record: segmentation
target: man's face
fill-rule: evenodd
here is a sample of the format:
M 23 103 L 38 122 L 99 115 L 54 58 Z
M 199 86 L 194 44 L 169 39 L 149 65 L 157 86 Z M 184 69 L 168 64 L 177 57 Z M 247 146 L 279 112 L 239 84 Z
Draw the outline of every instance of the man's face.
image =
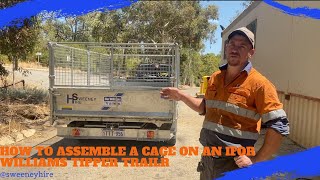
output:
M 239 35 L 234 35 L 229 41 L 226 46 L 226 53 L 228 65 L 233 66 L 242 66 L 247 60 L 251 58 L 251 57 L 254 53 L 254 49 L 253 49 L 251 44 L 247 38 L 243 36 Z

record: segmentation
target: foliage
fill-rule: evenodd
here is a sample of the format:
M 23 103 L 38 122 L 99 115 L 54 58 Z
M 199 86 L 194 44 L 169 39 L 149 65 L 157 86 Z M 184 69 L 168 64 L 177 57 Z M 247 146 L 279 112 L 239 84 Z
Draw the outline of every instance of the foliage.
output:
M 9 72 L 4 68 L 2 63 L 0 63 L 0 77 L 4 77 L 8 76 Z
M 4 0 L 0 2 L 0 9 L 1 9 L 12 6 L 13 5 L 20 2 L 27 1 L 25 0 Z
M 31 88 L 28 88 L 24 89 L 0 89 L 0 101 L 19 102 L 29 104 L 37 104 L 48 103 L 48 91 L 43 89 Z
M 131 72 L 132 71 L 136 69 L 141 62 L 142 61 L 138 58 L 129 58 L 131 59 L 127 61 L 126 65 L 126 69 Z
M 0 54 L 6 55 L 10 61 L 17 63 L 18 59 L 24 59 L 33 51 L 38 38 L 38 31 L 36 27 L 38 25 L 36 16 L 29 19 L 18 19 L 12 22 L 10 26 L 5 27 L 0 30 Z M 6 8 L 25 0 L 5 0 L 0 3 L 0 9 Z
M 22 21 L 23 25 L 21 28 L 18 24 L 20 23 L 20 21 L 16 21 L 12 26 L 4 28 L 5 29 L 0 30 L 0 53 L 8 56 L 9 60 L 11 61 L 16 60 L 22 58 L 26 58 L 27 55 L 32 52 L 37 41 L 38 36 L 38 32 L 32 27 L 34 24 L 35 19 L 30 20 L 26 19 Z
M 219 70 L 220 69 L 218 69 L 221 58 L 220 55 L 216 55 L 212 53 L 208 53 L 210 54 L 203 55 L 201 58 L 200 76 L 209 76 L 213 73 Z
M 209 76 L 213 73 L 218 70 L 219 64 L 221 59 L 220 55 L 215 55 L 212 53 L 204 55 L 199 56 L 201 55 L 199 53 L 195 51 L 191 51 L 188 49 L 183 49 L 182 52 L 182 59 L 187 59 L 181 64 L 181 68 L 184 69 L 184 73 L 182 75 L 182 84 L 191 85 L 195 85 L 199 86 L 202 78 L 202 76 Z M 187 81 L 188 78 L 193 81 Z

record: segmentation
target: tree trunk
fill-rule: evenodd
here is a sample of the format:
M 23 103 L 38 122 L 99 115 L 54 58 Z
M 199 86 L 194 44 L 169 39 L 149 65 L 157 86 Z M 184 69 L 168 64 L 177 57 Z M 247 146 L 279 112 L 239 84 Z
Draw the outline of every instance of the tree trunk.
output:
M 73 41 L 76 42 L 77 40 L 78 26 L 78 20 L 79 19 L 75 18 L 75 28 L 73 36 Z
M 183 81 L 183 85 L 186 85 L 186 76 L 185 76 Z
M 12 79 L 13 83 L 13 88 L 15 88 L 15 72 L 16 68 L 15 65 L 16 67 L 15 57 L 14 59 L 11 55 L 12 67 L 12 75 L 13 81 Z
M 188 79 L 189 77 L 189 85 L 191 86 L 192 77 L 193 75 L 192 76 L 191 63 L 191 59 L 189 55 L 188 71 L 189 73 Z

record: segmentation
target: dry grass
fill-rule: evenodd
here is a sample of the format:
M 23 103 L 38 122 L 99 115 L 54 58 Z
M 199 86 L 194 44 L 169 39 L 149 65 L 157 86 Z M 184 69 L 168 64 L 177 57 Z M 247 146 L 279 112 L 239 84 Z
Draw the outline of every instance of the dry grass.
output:
M 40 64 L 36 62 L 19 62 L 19 67 L 23 69 L 48 69 L 48 67 L 43 66 Z M 11 68 L 12 68 L 12 64 L 10 64 L 6 63 L 5 66 Z
M 8 135 L 11 136 L 20 131 L 36 127 L 43 127 L 43 125 L 48 119 L 49 114 L 48 99 L 48 94 L 47 90 L 39 89 L 35 87 L 28 87 L 30 86 L 22 87 L 23 83 L 18 83 L 14 88 L 11 86 L 6 89 L 0 88 L 0 137 Z M 40 66 L 36 63 L 32 62 L 30 63 L 22 62 L 18 65 L 24 69 L 33 68 L 42 69 L 40 68 L 46 69 L 48 68 Z M 0 83 L 0 87 L 1 87 L 12 84 L 12 74 L 7 77 L 1 77 Z M 12 67 L 9 63 L 7 69 Z
M 36 62 L 19 62 L 19 67 L 23 68 L 23 69 L 27 68 L 38 69 L 47 69 L 47 67 L 45 67 L 40 64 Z
M 23 124 L 22 124 L 19 122 L 13 119 L 14 120 L 9 121 L 9 123 L 7 124 L 2 124 L 1 122 L 0 127 L 0 137 L 3 136 L 7 135 L 11 135 L 16 132 L 21 132 L 22 130 L 29 129 Z
M 19 132 L 22 130 L 27 129 L 32 125 L 41 125 L 46 122 L 48 115 L 49 117 L 49 109 L 48 105 L 44 104 L 39 105 L 29 104 L 8 104 L 0 103 L 0 136 L 7 135 L 11 135 L 12 133 Z
M 9 88 L 7 89 L 0 89 L 0 136 L 7 135 L 12 135 L 12 133 L 19 132 L 22 130 L 27 129 L 29 125 L 36 124 L 42 121 L 48 117 L 49 113 L 49 108 L 47 103 L 48 101 L 48 91 L 34 88 L 28 88 L 24 89 L 20 88 Z

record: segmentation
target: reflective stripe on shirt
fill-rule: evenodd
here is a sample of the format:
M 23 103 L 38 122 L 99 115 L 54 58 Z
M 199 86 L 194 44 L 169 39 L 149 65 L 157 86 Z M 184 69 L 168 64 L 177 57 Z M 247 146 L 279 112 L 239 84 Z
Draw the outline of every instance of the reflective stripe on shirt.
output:
M 202 127 L 222 134 L 231 136 L 243 139 L 248 139 L 257 140 L 259 136 L 259 133 L 255 133 L 246 131 L 242 131 L 238 129 L 235 129 L 212 122 L 206 119 L 205 121 L 204 119 L 203 125 Z
M 256 121 L 260 120 L 261 116 L 257 112 L 243 108 L 240 107 L 236 105 L 226 102 L 215 100 L 206 100 L 206 107 L 211 108 L 215 108 L 223 110 L 237 115 L 245 117 L 256 120 Z
M 269 112 L 262 115 L 262 122 L 265 123 L 270 120 L 278 119 L 279 118 L 286 117 L 286 114 L 284 110 L 282 109 L 277 109 L 279 110 L 274 110 Z

